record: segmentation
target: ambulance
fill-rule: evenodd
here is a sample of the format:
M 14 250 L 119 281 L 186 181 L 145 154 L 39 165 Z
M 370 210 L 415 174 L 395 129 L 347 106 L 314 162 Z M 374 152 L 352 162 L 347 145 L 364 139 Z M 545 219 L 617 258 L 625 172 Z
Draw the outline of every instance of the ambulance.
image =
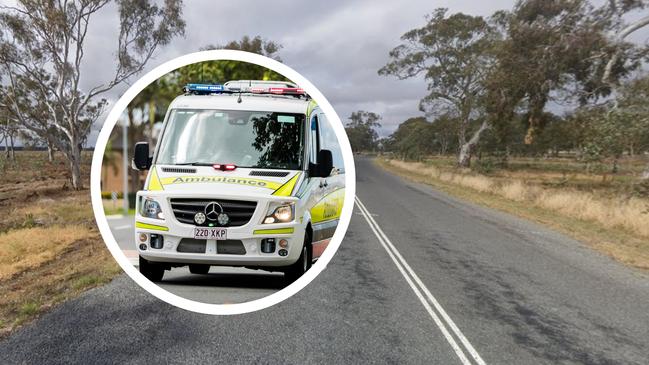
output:
M 336 229 L 341 212 L 345 194 L 343 157 L 336 135 L 325 114 L 302 89 L 290 82 L 240 80 L 217 84 L 188 84 L 168 108 L 157 144 L 151 153 L 147 142 L 136 143 L 132 163 L 133 168 L 148 172 L 144 188 L 136 193 L 135 240 L 139 256 L 139 271 L 152 282 L 162 281 L 166 270 L 186 265 L 192 274 L 207 274 L 212 266 L 232 266 L 283 272 L 288 280 L 295 280 L 307 271 L 323 252 Z

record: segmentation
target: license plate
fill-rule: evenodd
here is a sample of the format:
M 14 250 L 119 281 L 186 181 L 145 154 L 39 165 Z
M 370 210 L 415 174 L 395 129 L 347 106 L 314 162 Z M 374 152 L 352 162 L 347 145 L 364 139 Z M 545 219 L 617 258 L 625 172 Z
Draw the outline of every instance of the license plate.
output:
M 227 228 L 194 228 L 194 239 L 202 239 L 227 240 Z

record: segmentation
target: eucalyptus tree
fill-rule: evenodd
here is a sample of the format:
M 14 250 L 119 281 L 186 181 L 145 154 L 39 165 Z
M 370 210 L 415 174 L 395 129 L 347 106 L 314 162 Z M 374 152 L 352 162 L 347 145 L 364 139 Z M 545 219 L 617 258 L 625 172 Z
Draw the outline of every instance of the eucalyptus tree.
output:
M 608 52 L 601 53 L 606 60 L 606 65 L 600 81 L 611 90 L 618 91 L 621 77 L 616 77 L 620 72 L 624 73 L 637 68 L 645 61 L 649 50 L 646 40 L 644 46 L 639 46 L 630 42 L 628 38 L 649 26 L 649 0 L 608 0 L 597 12 L 599 19 L 607 24 L 607 36 L 610 44 Z M 643 179 L 649 180 L 649 162 L 643 174 Z M 618 103 L 613 103 L 613 109 L 617 109 Z M 642 83 L 635 82 L 636 87 Z
M 401 37 L 402 43 L 389 52 L 390 61 L 378 71 L 380 75 L 391 75 L 401 79 L 405 79 L 422 76 L 428 84 L 428 94 L 420 101 L 420 109 L 430 115 L 437 116 L 445 114 L 453 117 L 458 122 L 457 135 L 459 146 L 457 162 L 459 166 L 469 166 L 474 149 L 479 141 L 481 135 L 489 126 L 488 120 L 481 117 L 484 112 L 485 81 L 495 62 L 491 50 L 496 35 L 491 27 L 483 17 L 458 13 L 447 16 L 447 9 L 438 9 L 426 17 L 427 23 L 422 27 L 407 32 Z
M 360 110 L 350 114 L 349 121 L 345 126 L 346 133 L 349 139 L 351 146 L 354 151 L 372 151 L 376 150 L 378 142 L 378 133 L 375 129 L 380 127 L 381 116 L 373 112 Z
M 0 143 L 4 144 L 5 156 L 7 161 L 11 160 L 14 164 L 16 162 L 15 153 L 14 146 L 15 148 L 15 138 L 19 133 L 19 129 L 15 120 L 9 112 L 8 114 L 8 109 L 4 107 L 0 103 Z
M 56 138 L 55 144 L 68 160 L 73 189 L 81 189 L 83 185 L 80 172 L 81 151 L 91 127 L 102 113 L 107 103 L 104 96 L 109 91 L 142 71 L 157 49 L 166 44 L 174 37 L 184 33 L 185 24 L 181 17 L 182 11 L 182 0 L 165 0 L 162 6 L 151 0 L 116 0 L 119 16 L 119 32 L 116 37 L 115 68 L 106 80 L 89 87 L 82 87 L 84 76 L 98 71 L 86 58 L 88 30 L 94 20 L 108 12 L 109 0 L 44 1 L 32 0 L 18 0 L 15 6 L 0 6 L 0 24 L 3 30 L 0 36 L 0 63 L 4 69 L 4 81 L 8 86 L 6 93 L 12 113 L 21 125 L 44 138 L 54 129 L 64 138 Z M 46 117 L 33 115 L 31 110 L 46 111 Z
M 646 53 L 646 47 L 643 49 L 639 49 L 629 42 L 628 38 L 633 34 L 649 26 L 649 0 L 608 0 L 596 13 L 601 22 L 606 23 L 607 27 L 607 36 L 610 43 L 610 49 L 608 53 L 602 54 L 608 59 L 602 75 L 602 82 L 609 85 L 610 87 L 615 88 L 617 81 L 614 74 L 622 68 L 623 69 L 628 62 L 638 62 L 639 57 L 630 57 L 629 53 L 638 52 Z

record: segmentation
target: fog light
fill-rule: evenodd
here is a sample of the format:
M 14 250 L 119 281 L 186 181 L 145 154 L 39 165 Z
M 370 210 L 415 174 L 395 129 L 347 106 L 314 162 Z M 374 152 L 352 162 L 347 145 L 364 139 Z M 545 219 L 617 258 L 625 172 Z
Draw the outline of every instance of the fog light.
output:
M 275 250 L 275 238 L 265 238 L 267 239 L 262 239 L 261 244 L 261 252 L 266 253 L 273 253 Z
M 278 251 L 278 254 L 281 256 L 287 256 L 288 252 L 287 250 L 283 249 L 282 249 Z
M 155 234 L 151 234 L 150 237 L 150 246 L 155 249 L 160 249 L 163 247 L 164 241 L 163 236 L 161 235 Z
M 139 237 L 140 242 L 146 242 L 148 238 L 146 233 L 141 233 L 140 232 Z
M 285 239 L 280 239 L 279 242 L 279 247 L 284 248 L 286 248 L 288 245 L 288 241 Z
M 147 248 L 146 244 L 140 244 L 139 248 L 141 249 L 139 250 L 146 250 Z

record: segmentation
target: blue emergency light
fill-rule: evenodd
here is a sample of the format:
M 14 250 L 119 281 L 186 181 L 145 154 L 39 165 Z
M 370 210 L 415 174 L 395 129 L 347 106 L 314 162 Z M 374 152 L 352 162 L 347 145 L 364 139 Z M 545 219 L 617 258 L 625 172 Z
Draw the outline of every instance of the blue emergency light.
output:
M 220 84 L 202 84 L 193 83 L 185 85 L 185 92 L 200 94 L 219 93 L 224 91 L 224 86 Z

